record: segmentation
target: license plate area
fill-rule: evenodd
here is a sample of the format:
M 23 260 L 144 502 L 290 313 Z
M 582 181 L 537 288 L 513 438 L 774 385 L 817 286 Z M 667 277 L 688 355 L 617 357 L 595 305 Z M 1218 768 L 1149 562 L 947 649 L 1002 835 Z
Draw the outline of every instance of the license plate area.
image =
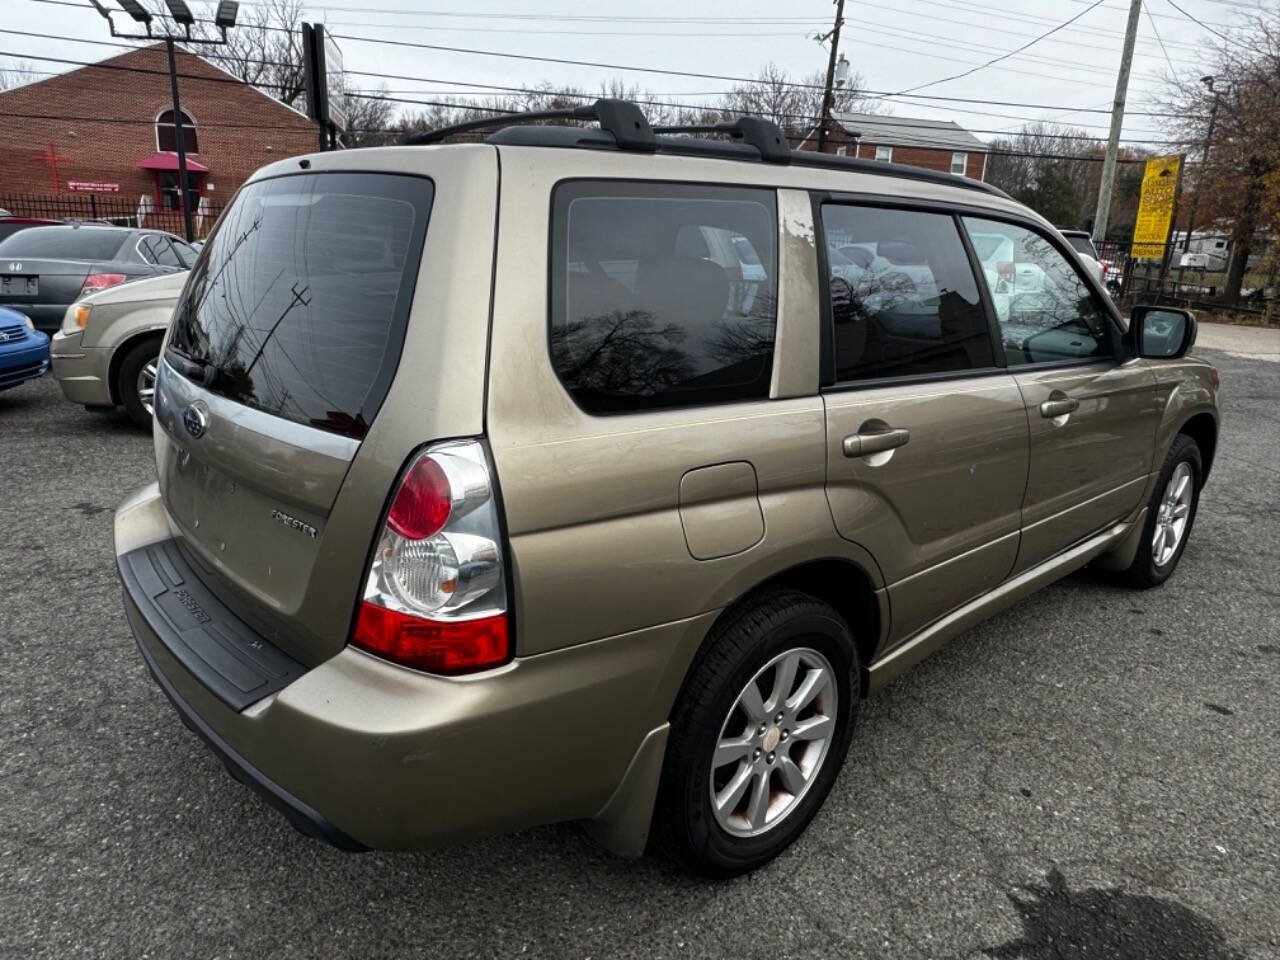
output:
M 0 294 L 7 296 L 15 296 L 32 297 L 38 295 L 38 276 L 5 276 L 0 279 Z

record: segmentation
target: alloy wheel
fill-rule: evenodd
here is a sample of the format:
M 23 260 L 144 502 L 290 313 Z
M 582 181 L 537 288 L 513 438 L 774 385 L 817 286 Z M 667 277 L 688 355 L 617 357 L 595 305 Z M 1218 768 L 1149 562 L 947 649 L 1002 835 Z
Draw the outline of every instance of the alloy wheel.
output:
M 141 404 L 148 414 L 154 415 L 154 398 L 157 373 L 157 359 L 151 359 L 139 371 L 136 383 L 137 394 Z
M 1164 566 L 1174 557 L 1184 537 L 1189 519 L 1193 494 L 1193 473 L 1189 462 L 1183 461 L 1178 464 L 1168 481 L 1158 509 L 1152 543 L 1152 556 L 1157 566 Z
M 812 648 L 795 648 L 779 654 L 762 667 L 742 689 L 723 723 L 711 761 L 710 798 L 715 821 L 728 833 L 738 837 L 755 837 L 772 829 L 797 808 L 826 760 L 836 732 L 838 689 L 834 670 L 825 656 Z

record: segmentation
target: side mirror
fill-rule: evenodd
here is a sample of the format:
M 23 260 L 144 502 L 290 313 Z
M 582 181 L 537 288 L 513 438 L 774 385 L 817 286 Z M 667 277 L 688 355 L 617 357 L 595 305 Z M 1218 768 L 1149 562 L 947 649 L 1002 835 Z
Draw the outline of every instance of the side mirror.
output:
M 1172 359 L 1184 356 L 1195 343 L 1197 328 L 1195 317 L 1190 311 L 1176 308 L 1142 305 L 1133 307 L 1130 323 L 1130 329 L 1137 355 L 1144 358 L 1161 359 Z

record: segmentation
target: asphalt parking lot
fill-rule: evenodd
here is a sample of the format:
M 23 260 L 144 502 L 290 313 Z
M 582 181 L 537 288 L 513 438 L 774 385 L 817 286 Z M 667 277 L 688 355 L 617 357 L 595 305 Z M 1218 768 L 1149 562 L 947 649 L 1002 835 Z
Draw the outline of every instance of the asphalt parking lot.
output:
M 121 416 L 92 415 L 65 402 L 52 378 L 0 395 L 0 492 L 5 502 L 0 557 L 0 957 L 764 957 L 1255 958 L 1280 957 L 1280 354 L 1253 349 L 1246 332 L 1224 352 L 1200 349 L 1222 369 L 1223 440 L 1182 567 L 1163 589 L 1137 594 L 1084 570 L 962 636 L 864 707 L 842 778 L 805 837 L 782 858 L 752 876 L 721 885 L 690 879 L 656 856 L 629 863 L 600 852 L 574 825 L 553 826 L 432 853 L 347 855 L 303 838 L 225 771 L 181 723 L 141 663 L 123 616 L 111 549 L 111 511 L 124 496 L 153 477 L 150 442 Z

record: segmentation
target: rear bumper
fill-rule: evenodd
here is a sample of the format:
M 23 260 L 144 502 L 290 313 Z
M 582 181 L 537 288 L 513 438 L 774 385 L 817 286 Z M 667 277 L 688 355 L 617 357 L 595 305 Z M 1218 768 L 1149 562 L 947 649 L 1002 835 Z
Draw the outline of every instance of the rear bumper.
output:
M 228 764 L 305 832 L 346 848 L 417 849 L 540 824 L 577 819 L 595 820 L 612 848 L 633 854 L 642 850 L 657 781 L 653 764 L 636 762 L 665 721 L 688 664 L 714 614 L 514 661 L 498 669 L 462 678 L 444 678 L 404 669 L 349 648 L 243 708 L 233 707 L 187 665 L 195 662 L 183 644 L 202 657 L 200 630 L 175 621 L 191 608 L 186 601 L 157 608 L 137 577 L 125 576 L 125 608 L 142 654 L 157 681 L 183 716 Z M 116 550 L 123 569 L 130 553 L 172 536 L 154 485 L 121 506 L 116 517 Z M 218 620 L 201 593 L 192 588 L 197 610 Z
M 50 350 L 53 373 L 67 399 L 75 403 L 90 406 L 105 406 L 114 404 L 109 383 L 110 349 L 81 346 L 83 331 L 78 330 L 70 334 L 59 332 L 52 337 Z

